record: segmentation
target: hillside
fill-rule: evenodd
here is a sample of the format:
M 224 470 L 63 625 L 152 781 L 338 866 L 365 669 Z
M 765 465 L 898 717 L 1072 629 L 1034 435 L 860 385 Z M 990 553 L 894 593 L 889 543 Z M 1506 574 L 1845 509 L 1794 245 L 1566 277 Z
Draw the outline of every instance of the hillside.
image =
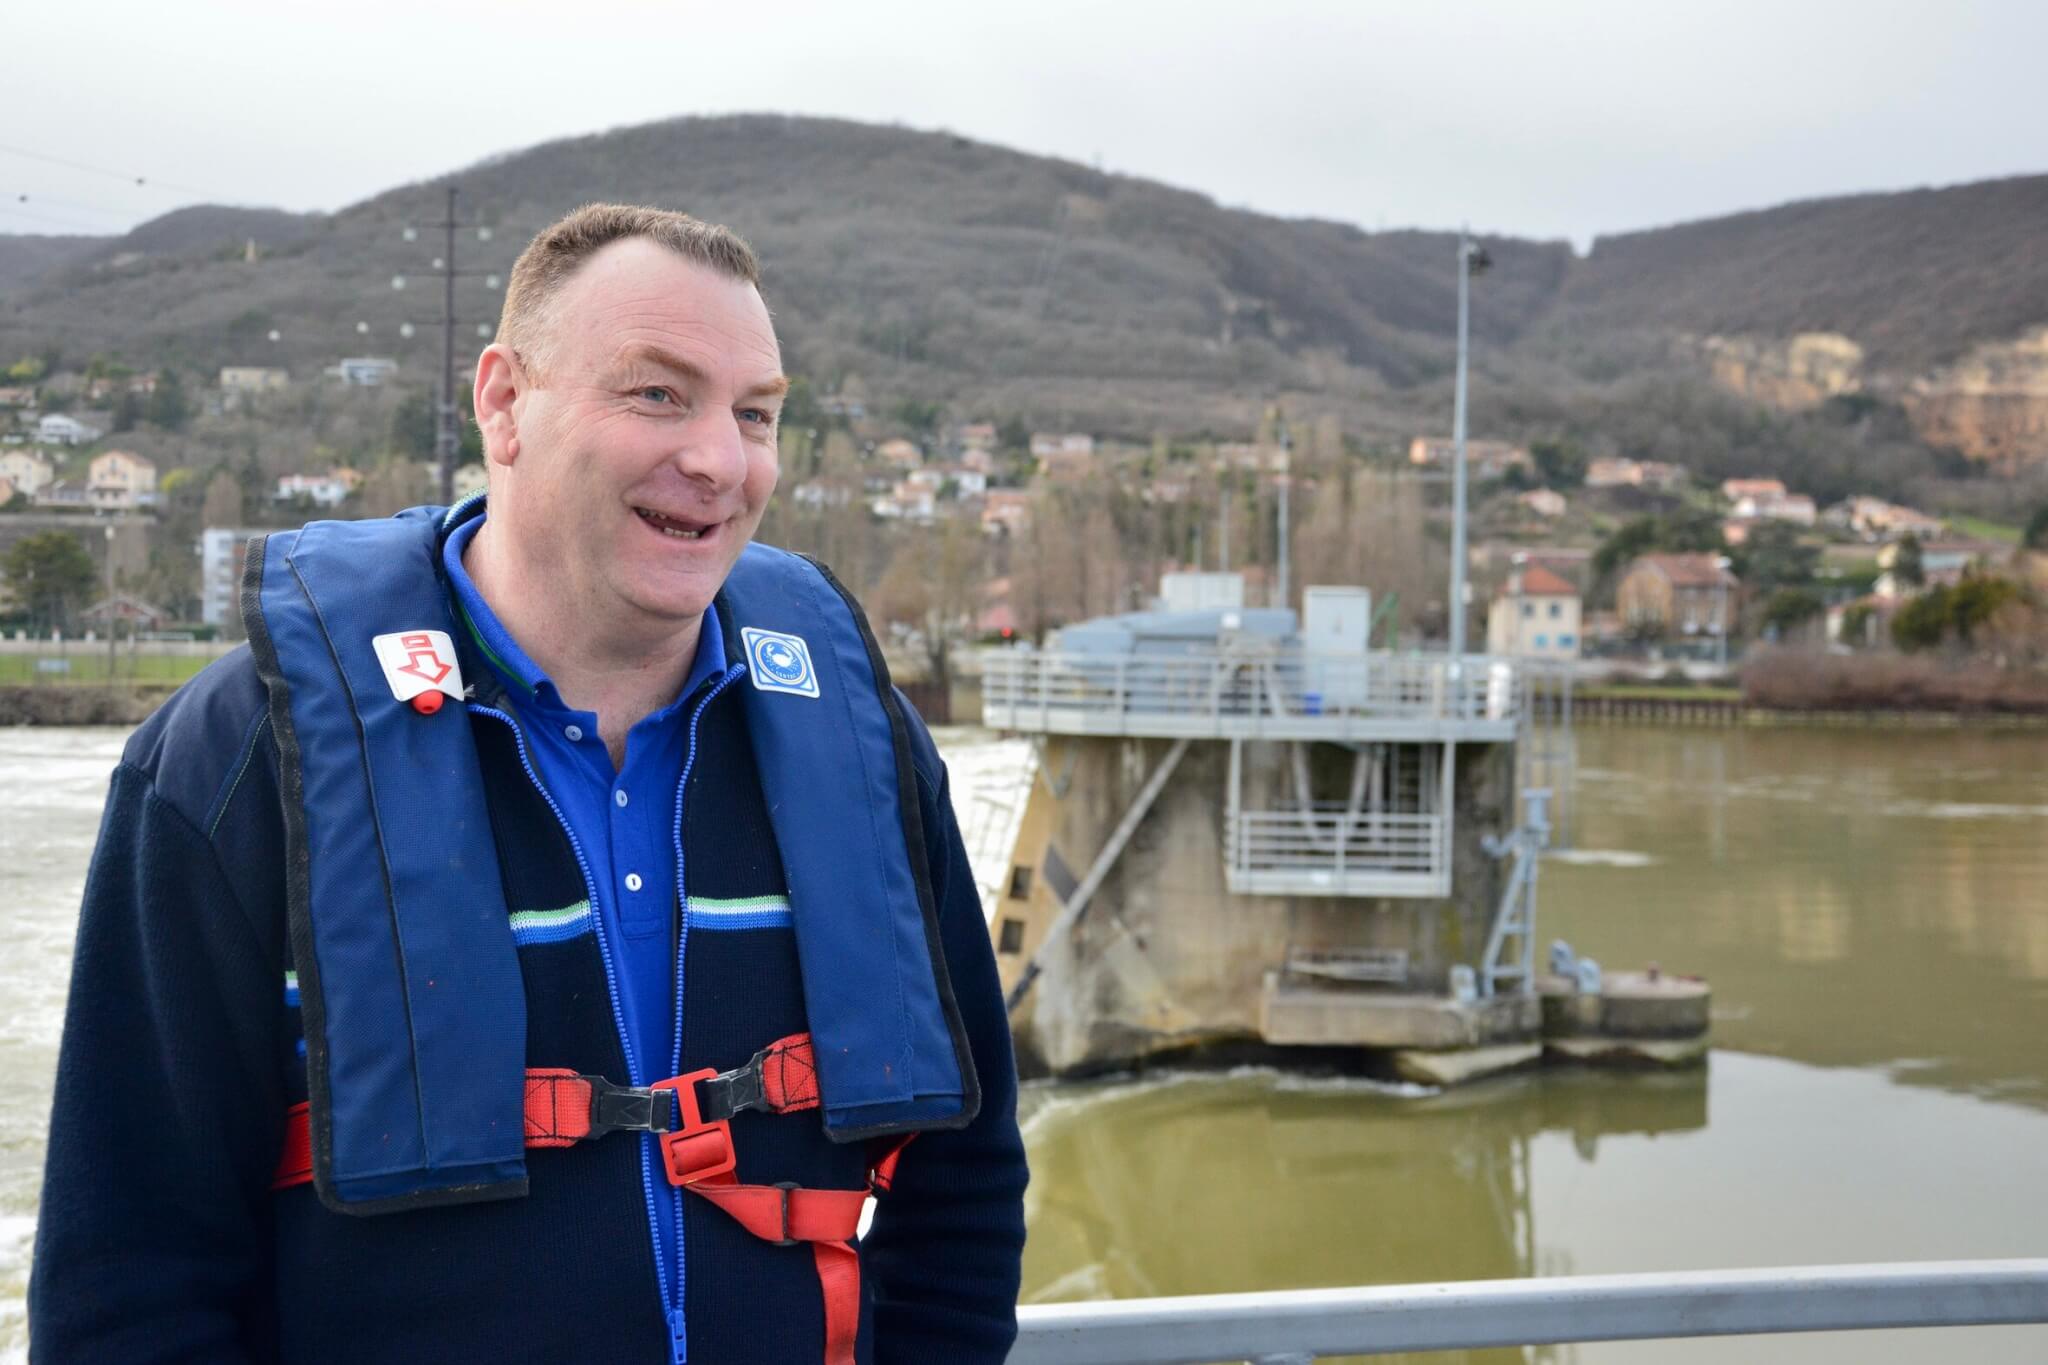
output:
M 903 397 L 941 401 L 957 416 L 1006 414 L 1141 438 L 1156 430 L 1244 432 L 1273 397 L 1337 417 L 1364 440 L 1391 441 L 1446 422 L 1454 315 L 1453 237 L 1442 232 L 1385 232 L 1229 210 L 1198 194 L 948 135 L 827 120 L 762 115 L 671 121 L 545 144 L 460 171 L 464 215 L 495 234 L 459 247 L 464 268 L 501 271 L 532 232 L 576 203 L 600 197 L 668 204 L 738 226 L 760 249 L 791 367 L 828 391 L 853 381 L 885 410 Z M 1862 392 L 1884 407 L 1885 468 L 1902 480 L 1937 471 L 1936 440 L 2017 467 L 2033 461 L 2035 417 L 2048 413 L 2048 371 L 2035 395 L 2032 352 L 1985 354 L 2048 319 L 2048 250 L 2037 239 L 2048 200 L 2048 177 L 1819 201 L 1601 240 L 1583 261 L 1564 244 L 1490 238 L 1495 267 L 1474 296 L 1481 413 L 1501 436 L 1581 430 L 1592 415 L 1661 402 L 1630 429 L 1686 431 L 1704 411 L 1733 458 L 1795 466 L 1810 442 L 1796 414 L 1752 457 L 1741 450 L 1751 418 L 1709 396 L 1715 378 L 1753 404 L 1805 408 L 1830 393 Z M 105 350 L 136 365 L 280 364 L 308 377 L 344 354 L 393 354 L 421 384 L 434 368 L 438 292 L 429 278 L 394 292 L 391 276 L 427 269 L 438 233 L 407 243 L 402 229 L 440 216 L 439 184 L 401 187 L 327 217 L 212 208 L 183 210 L 116 240 L 0 238 L 0 356 L 56 345 L 73 358 Z M 473 277 L 459 285 L 465 350 L 495 317 L 497 294 Z M 1837 333 L 1825 384 L 1807 383 L 1788 341 L 1805 332 Z M 1710 334 L 1734 339 L 1710 357 L 1700 349 Z

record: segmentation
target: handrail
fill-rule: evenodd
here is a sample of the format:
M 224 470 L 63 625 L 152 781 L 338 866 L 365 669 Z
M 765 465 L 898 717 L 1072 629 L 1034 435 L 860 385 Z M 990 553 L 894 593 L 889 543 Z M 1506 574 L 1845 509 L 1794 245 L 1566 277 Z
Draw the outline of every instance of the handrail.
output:
M 1009 1365 L 1202 1365 L 1243 1360 L 1265 1365 L 1302 1365 L 1320 1356 L 1490 1348 L 1580 1342 L 1927 1327 L 2048 1323 L 2048 1258 L 1802 1267 L 1520 1279 L 1088 1302 L 1019 1308 L 1019 1335 Z

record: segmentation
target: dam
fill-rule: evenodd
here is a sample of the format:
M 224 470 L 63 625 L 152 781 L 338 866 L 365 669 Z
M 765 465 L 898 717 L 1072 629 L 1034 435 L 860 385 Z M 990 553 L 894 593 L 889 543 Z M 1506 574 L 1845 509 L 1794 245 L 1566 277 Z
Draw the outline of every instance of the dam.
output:
M 1301 610 L 1246 607 L 1240 574 L 1167 574 L 1156 609 L 1076 623 L 1046 645 L 1000 650 L 983 659 L 984 724 L 1030 738 L 1036 757 L 990 926 L 1024 1072 L 1072 1076 L 1119 1069 L 1153 1058 L 1202 1053 L 1383 1065 L 1402 1077 L 1441 1085 L 1524 1065 L 1551 1051 L 1576 1058 L 1682 1062 L 1705 1053 L 1707 986 L 1660 973 L 1614 974 L 1556 944 L 1539 960 L 1536 920 L 1542 854 L 1551 841 L 1553 804 L 1569 780 L 1569 682 L 1517 659 L 1375 647 L 1372 594 L 1347 585 L 1305 588 Z

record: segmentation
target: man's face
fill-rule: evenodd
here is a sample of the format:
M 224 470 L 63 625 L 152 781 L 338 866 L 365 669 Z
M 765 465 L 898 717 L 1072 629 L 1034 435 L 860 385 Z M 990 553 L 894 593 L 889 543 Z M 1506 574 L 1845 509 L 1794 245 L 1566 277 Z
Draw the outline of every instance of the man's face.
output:
M 684 624 L 705 612 L 759 523 L 777 479 L 776 423 L 786 384 L 770 316 L 756 288 L 695 264 L 648 240 L 614 242 L 591 258 L 557 295 L 545 325 L 546 348 L 529 367 L 515 414 L 519 446 L 508 491 L 519 501 L 519 532 L 590 620 L 635 631 Z

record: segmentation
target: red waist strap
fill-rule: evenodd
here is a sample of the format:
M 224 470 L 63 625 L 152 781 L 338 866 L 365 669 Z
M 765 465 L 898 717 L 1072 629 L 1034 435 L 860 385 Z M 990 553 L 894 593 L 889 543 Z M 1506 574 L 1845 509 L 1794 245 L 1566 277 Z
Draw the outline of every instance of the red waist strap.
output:
M 820 1103 L 810 1034 L 783 1037 L 757 1054 L 746 1066 L 722 1073 L 705 1070 L 643 1088 L 617 1086 L 605 1079 L 564 1069 L 536 1068 L 527 1070 L 523 1103 L 526 1147 L 565 1147 L 618 1130 L 658 1133 L 668 1180 L 721 1208 L 755 1236 L 778 1245 L 811 1242 L 824 1301 L 826 1336 L 825 1365 L 853 1365 L 859 1314 L 859 1261 L 853 1243 L 867 1196 L 887 1192 L 908 1136 L 885 1148 L 871 1168 L 867 1190 L 812 1190 L 789 1185 L 741 1185 L 731 1176 L 736 1164 L 728 1124 L 732 1114 L 751 1109 L 783 1114 L 815 1108 Z M 309 1106 L 302 1102 L 287 1110 L 283 1148 L 271 1187 L 278 1191 L 312 1181 Z M 660 1099 L 664 1091 L 674 1094 L 675 1126 Z

